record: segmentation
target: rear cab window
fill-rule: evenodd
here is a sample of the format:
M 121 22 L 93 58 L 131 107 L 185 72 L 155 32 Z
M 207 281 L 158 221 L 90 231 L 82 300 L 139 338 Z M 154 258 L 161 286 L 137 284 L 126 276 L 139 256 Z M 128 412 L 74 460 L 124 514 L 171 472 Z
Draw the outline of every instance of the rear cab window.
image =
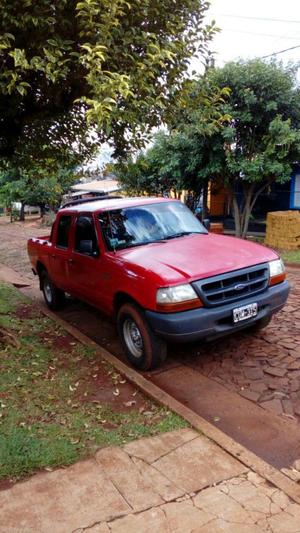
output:
M 56 246 L 63 249 L 67 249 L 69 245 L 70 232 L 72 221 L 72 215 L 62 215 L 59 219 L 57 228 L 56 239 Z

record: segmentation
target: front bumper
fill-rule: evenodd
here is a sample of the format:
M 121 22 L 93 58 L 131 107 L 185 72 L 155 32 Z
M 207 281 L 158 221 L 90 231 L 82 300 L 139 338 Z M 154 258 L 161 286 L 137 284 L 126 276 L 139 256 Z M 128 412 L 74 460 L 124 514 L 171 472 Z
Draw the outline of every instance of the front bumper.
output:
M 237 302 L 213 308 L 203 307 L 182 312 L 174 313 L 160 313 L 147 310 L 146 315 L 148 321 L 155 333 L 167 340 L 182 342 L 192 341 L 200 339 L 211 339 L 223 336 L 233 332 L 241 330 L 253 325 L 261 319 L 277 312 L 283 307 L 287 299 L 290 288 L 288 281 L 285 281 L 277 285 L 270 287 L 263 292 L 250 298 L 246 298 Z M 258 313 L 256 316 L 236 324 L 233 323 L 232 312 L 234 308 L 257 302 L 258 306 Z

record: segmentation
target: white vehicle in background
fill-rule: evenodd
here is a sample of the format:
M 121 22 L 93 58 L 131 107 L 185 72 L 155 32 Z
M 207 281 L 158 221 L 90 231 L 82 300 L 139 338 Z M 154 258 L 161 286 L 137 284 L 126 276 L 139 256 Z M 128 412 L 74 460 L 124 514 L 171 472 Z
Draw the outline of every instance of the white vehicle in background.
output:
M 40 214 L 40 207 L 36 206 L 33 206 L 25 205 L 24 212 L 26 214 L 32 215 L 33 214 Z M 14 202 L 12 205 L 12 209 L 16 211 L 21 211 L 21 206 L 22 206 L 21 202 Z

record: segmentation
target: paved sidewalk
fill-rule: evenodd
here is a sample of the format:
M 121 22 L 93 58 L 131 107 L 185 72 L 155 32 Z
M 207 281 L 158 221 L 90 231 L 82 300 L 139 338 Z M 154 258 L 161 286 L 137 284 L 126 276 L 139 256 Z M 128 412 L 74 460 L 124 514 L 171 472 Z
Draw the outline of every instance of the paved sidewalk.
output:
M 247 468 L 205 437 L 190 429 L 183 429 L 151 438 L 135 441 L 121 448 L 113 447 L 99 450 L 95 457 L 66 468 L 47 473 L 41 473 L 0 493 L 0 533 L 7 533 L 100 533 L 153 532 L 186 533 L 190 532 L 205 533 L 251 533 L 262 532 L 295 533 L 300 531 L 300 506 L 294 503 L 281 491 Z

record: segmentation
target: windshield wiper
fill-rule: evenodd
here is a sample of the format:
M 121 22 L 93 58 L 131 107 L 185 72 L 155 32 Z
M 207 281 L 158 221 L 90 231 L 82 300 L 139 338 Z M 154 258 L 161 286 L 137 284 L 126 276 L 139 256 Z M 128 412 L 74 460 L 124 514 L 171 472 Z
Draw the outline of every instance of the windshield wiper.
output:
M 127 248 L 125 249 L 129 248 L 141 246 L 150 244 L 155 243 L 166 243 L 166 240 L 160 239 L 156 239 L 158 240 L 144 241 L 146 242 L 135 243 L 131 243 L 123 248 L 121 249 Z
M 200 231 L 184 231 L 180 232 L 170 235 L 164 238 L 167 239 L 173 239 L 179 237 L 186 236 L 184 235 L 197 234 L 205 234 L 204 232 Z

